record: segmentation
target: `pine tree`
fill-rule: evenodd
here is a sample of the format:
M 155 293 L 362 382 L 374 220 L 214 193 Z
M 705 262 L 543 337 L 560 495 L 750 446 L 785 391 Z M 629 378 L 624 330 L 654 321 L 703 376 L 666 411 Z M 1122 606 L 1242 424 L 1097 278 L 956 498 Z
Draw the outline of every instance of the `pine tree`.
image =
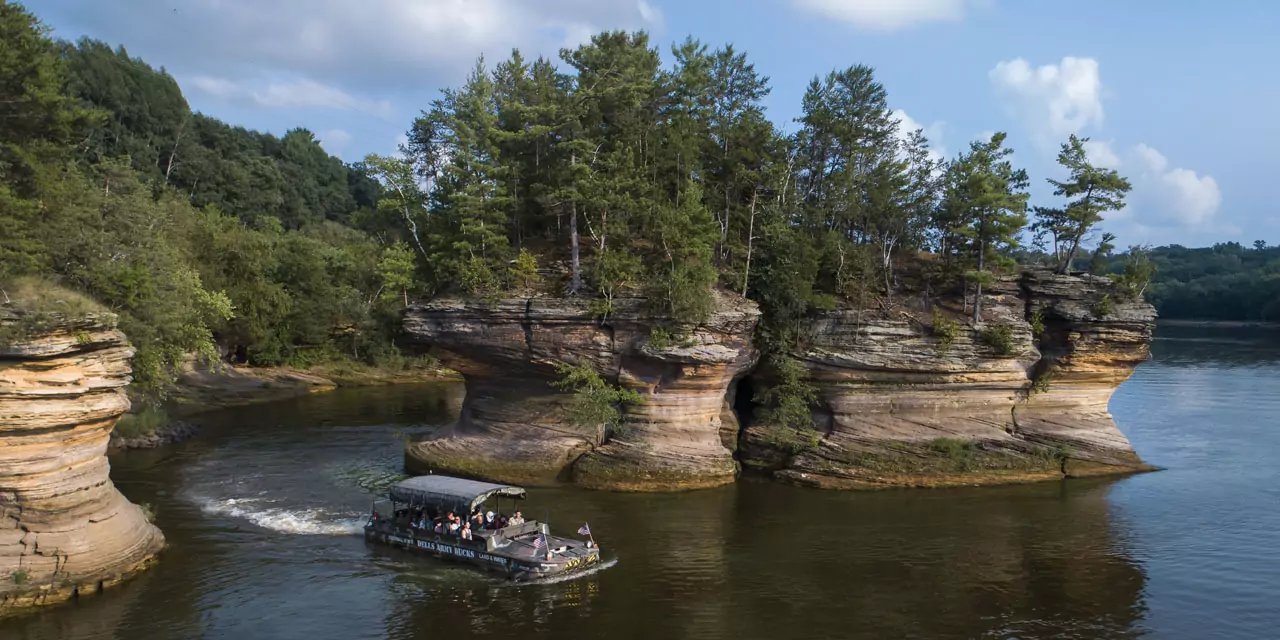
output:
M 973 323 L 981 323 L 983 285 L 991 279 L 993 263 L 1004 260 L 1007 252 L 1017 246 L 1017 236 L 1026 225 L 1026 203 L 1029 195 L 1026 191 L 1029 183 L 1025 170 L 1014 168 L 1009 158 L 1013 151 L 1003 146 L 1007 134 L 995 132 L 988 142 L 972 142 L 968 152 L 960 155 L 950 168 L 944 207 L 954 218 L 954 231 L 967 242 L 967 252 L 975 269 L 965 275 L 974 285 Z
M 713 53 L 711 110 L 708 134 L 712 150 L 708 152 L 703 178 L 705 198 L 719 228 L 716 256 L 722 268 L 727 271 L 733 284 L 746 280 L 748 255 L 753 233 L 753 214 L 758 210 L 761 190 L 766 188 L 766 175 L 779 159 L 777 135 L 772 124 L 765 116 L 762 101 L 769 93 L 768 78 L 758 75 L 744 54 L 736 52 L 732 46 L 727 46 Z
M 1102 219 L 1105 212 L 1122 210 L 1125 196 L 1132 189 L 1131 184 L 1114 170 L 1095 166 L 1089 161 L 1085 148 L 1088 138 L 1079 138 L 1073 133 L 1062 146 L 1057 162 L 1068 170 L 1071 177 L 1066 182 L 1050 178 L 1046 180 L 1055 187 L 1054 195 L 1067 198 L 1068 202 L 1063 209 L 1036 208 L 1037 221 L 1035 228 L 1053 234 L 1058 273 L 1068 273 L 1081 244 L 1087 233 Z
M 466 292 L 477 293 L 495 289 L 507 262 L 509 246 L 507 236 L 508 208 L 511 202 L 504 167 L 499 158 L 497 110 L 493 81 L 481 59 L 473 70 L 464 86 L 458 90 L 446 90 L 442 99 L 436 101 L 429 116 L 434 125 L 436 147 L 431 154 L 443 160 L 440 173 L 431 194 L 434 210 L 431 238 L 434 259 L 438 260 L 438 287 L 459 281 Z

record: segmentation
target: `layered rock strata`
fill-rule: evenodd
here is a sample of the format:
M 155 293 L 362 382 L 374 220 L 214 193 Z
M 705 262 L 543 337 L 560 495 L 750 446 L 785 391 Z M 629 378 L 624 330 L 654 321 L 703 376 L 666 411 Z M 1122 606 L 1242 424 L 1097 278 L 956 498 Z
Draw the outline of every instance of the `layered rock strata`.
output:
M 621 301 L 607 322 L 600 322 L 585 302 L 543 299 L 505 300 L 492 303 L 438 301 L 411 307 L 406 316 L 406 331 L 466 378 L 467 396 L 458 423 L 406 448 L 407 468 L 531 484 L 567 481 L 603 489 L 660 490 L 710 486 L 732 481 L 737 461 L 795 483 L 836 488 L 1002 483 L 1146 469 L 1106 410 L 1110 395 L 1148 355 L 1155 311 L 1104 278 L 1030 270 L 996 281 L 984 294 L 981 324 L 968 322 L 970 300 L 898 299 L 895 305 L 868 310 L 834 310 L 809 319 L 805 347 L 792 354 L 818 392 L 811 428 L 797 430 L 757 423 L 740 430 L 734 405 L 750 418 L 750 404 L 734 398 L 769 384 L 769 371 L 753 371 L 758 356 L 750 341 L 759 313 L 748 300 L 722 298 L 708 323 L 687 329 L 688 339 L 654 343 L 663 320 L 646 311 L 642 300 Z M 627 410 L 624 429 L 615 435 L 575 426 L 569 418 L 571 395 L 553 386 L 559 362 L 588 364 L 608 380 L 642 392 L 646 402 Z M 749 373 L 751 385 L 735 384 Z
M 737 468 L 728 446 L 737 428 L 725 403 L 732 382 L 755 364 L 757 354 L 750 342 L 759 314 L 754 304 L 742 298 L 718 298 L 717 309 L 707 322 L 692 327 L 663 327 L 662 318 L 648 311 L 643 300 L 615 300 L 614 309 L 603 322 L 586 301 L 557 299 L 511 299 L 492 302 L 436 301 L 411 307 L 406 314 L 406 333 L 464 377 L 467 392 L 459 420 L 453 426 L 406 446 L 406 467 L 412 472 L 443 472 L 524 484 L 547 484 L 565 480 L 590 488 L 640 491 L 673 490 L 713 486 L 733 481 Z M 627 409 L 622 427 L 607 435 L 595 426 L 576 426 L 569 417 L 572 394 L 555 386 L 557 362 L 590 366 L 606 380 L 640 392 L 644 401 Z
M 960 301 L 934 315 L 902 308 L 894 313 L 829 312 L 811 321 L 812 343 L 796 356 L 805 366 L 819 393 L 812 435 L 762 425 L 750 427 L 744 436 L 741 456 L 745 464 L 772 471 L 779 478 L 808 485 L 837 488 L 999 483 L 1146 469 L 1106 409 L 1111 394 L 1148 355 L 1155 310 L 1144 302 L 1131 302 L 1106 278 L 1057 275 L 1030 269 L 1019 276 L 998 281 L 984 297 L 983 324 L 973 326 L 963 321 Z
M 0 330 L 6 338 L 0 344 L 0 612 L 19 606 L 58 601 L 104 588 L 147 566 L 164 544 L 164 538 L 139 507 L 129 502 L 110 482 L 106 451 L 110 434 L 117 420 L 130 406 L 123 388 L 130 382 L 132 348 L 108 314 L 73 320 L 46 317 L 39 322 L 21 313 L 0 308 Z

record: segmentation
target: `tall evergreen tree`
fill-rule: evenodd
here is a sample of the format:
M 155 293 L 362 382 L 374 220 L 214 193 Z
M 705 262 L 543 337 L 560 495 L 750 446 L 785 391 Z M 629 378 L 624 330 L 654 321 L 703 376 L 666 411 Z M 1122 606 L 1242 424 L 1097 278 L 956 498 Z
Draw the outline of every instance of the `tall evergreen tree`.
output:
M 1131 184 L 1114 170 L 1095 166 L 1089 161 L 1085 148 L 1088 138 L 1079 138 L 1073 133 L 1062 146 L 1057 162 L 1069 171 L 1069 180 L 1046 179 L 1055 188 L 1054 195 L 1067 198 L 1069 202 L 1062 208 L 1036 207 L 1037 222 L 1033 226 L 1038 232 L 1050 234 L 1053 238 L 1058 273 L 1068 273 L 1086 235 L 1103 217 L 1106 212 L 1122 210 L 1125 196 L 1132 189 Z
M 1019 232 L 1026 226 L 1026 207 L 1029 181 L 1025 170 L 1014 168 L 1010 159 L 1013 150 L 1003 146 L 1007 134 L 995 132 L 988 142 L 972 141 L 969 151 L 960 155 L 950 168 L 944 206 L 954 216 L 955 232 L 967 242 L 967 252 L 974 270 L 965 275 L 974 287 L 973 323 L 981 323 L 983 286 L 992 276 L 991 268 L 999 262 L 1008 261 L 1007 253 L 1017 245 Z

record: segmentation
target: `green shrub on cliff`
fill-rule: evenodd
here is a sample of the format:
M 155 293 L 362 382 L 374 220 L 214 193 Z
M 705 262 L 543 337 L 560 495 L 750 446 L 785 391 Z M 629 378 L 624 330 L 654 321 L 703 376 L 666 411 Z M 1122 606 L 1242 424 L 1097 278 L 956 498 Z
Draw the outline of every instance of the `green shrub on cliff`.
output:
M 763 423 L 796 431 L 812 428 L 813 421 L 811 407 L 817 399 L 817 388 L 807 381 L 807 372 L 802 364 L 794 358 L 787 356 L 774 356 L 769 366 L 776 377 L 773 385 L 764 388 L 756 394 L 754 401 L 758 406 L 756 418 Z
M 935 349 L 939 357 L 944 357 L 950 350 L 961 330 L 961 324 L 946 317 L 939 309 L 934 308 L 931 330 L 933 335 L 936 339 Z
M 990 324 L 983 328 L 980 334 L 982 340 L 998 354 L 1004 356 L 1014 355 L 1017 351 L 1013 325 L 1003 321 Z
M 628 406 L 643 403 L 643 398 L 636 390 L 622 388 L 608 383 L 589 365 L 581 364 L 555 363 L 556 371 L 562 376 L 560 380 L 553 382 L 553 387 L 573 392 L 569 408 L 570 421 L 576 426 L 597 429 L 602 439 L 621 433 L 623 410 Z
M 1032 314 L 1029 321 L 1033 335 L 1036 339 L 1040 339 L 1043 335 L 1046 329 L 1045 318 L 1043 309 L 1037 308 Z
M 127 413 L 117 422 L 114 431 L 126 438 L 131 438 L 148 435 L 154 433 L 169 422 L 169 417 L 163 409 L 155 406 L 146 406 L 135 413 Z

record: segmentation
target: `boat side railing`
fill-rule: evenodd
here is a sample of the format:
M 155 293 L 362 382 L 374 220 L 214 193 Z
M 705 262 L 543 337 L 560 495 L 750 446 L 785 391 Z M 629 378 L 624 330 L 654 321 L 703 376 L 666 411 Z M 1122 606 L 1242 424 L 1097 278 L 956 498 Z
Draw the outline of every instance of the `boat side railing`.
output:
M 486 540 L 488 550 L 492 551 L 504 545 L 507 541 L 521 536 L 539 532 L 544 533 L 548 533 L 545 523 L 541 523 L 536 521 L 528 521 L 518 525 L 510 525 L 502 529 L 494 531 L 487 536 Z

